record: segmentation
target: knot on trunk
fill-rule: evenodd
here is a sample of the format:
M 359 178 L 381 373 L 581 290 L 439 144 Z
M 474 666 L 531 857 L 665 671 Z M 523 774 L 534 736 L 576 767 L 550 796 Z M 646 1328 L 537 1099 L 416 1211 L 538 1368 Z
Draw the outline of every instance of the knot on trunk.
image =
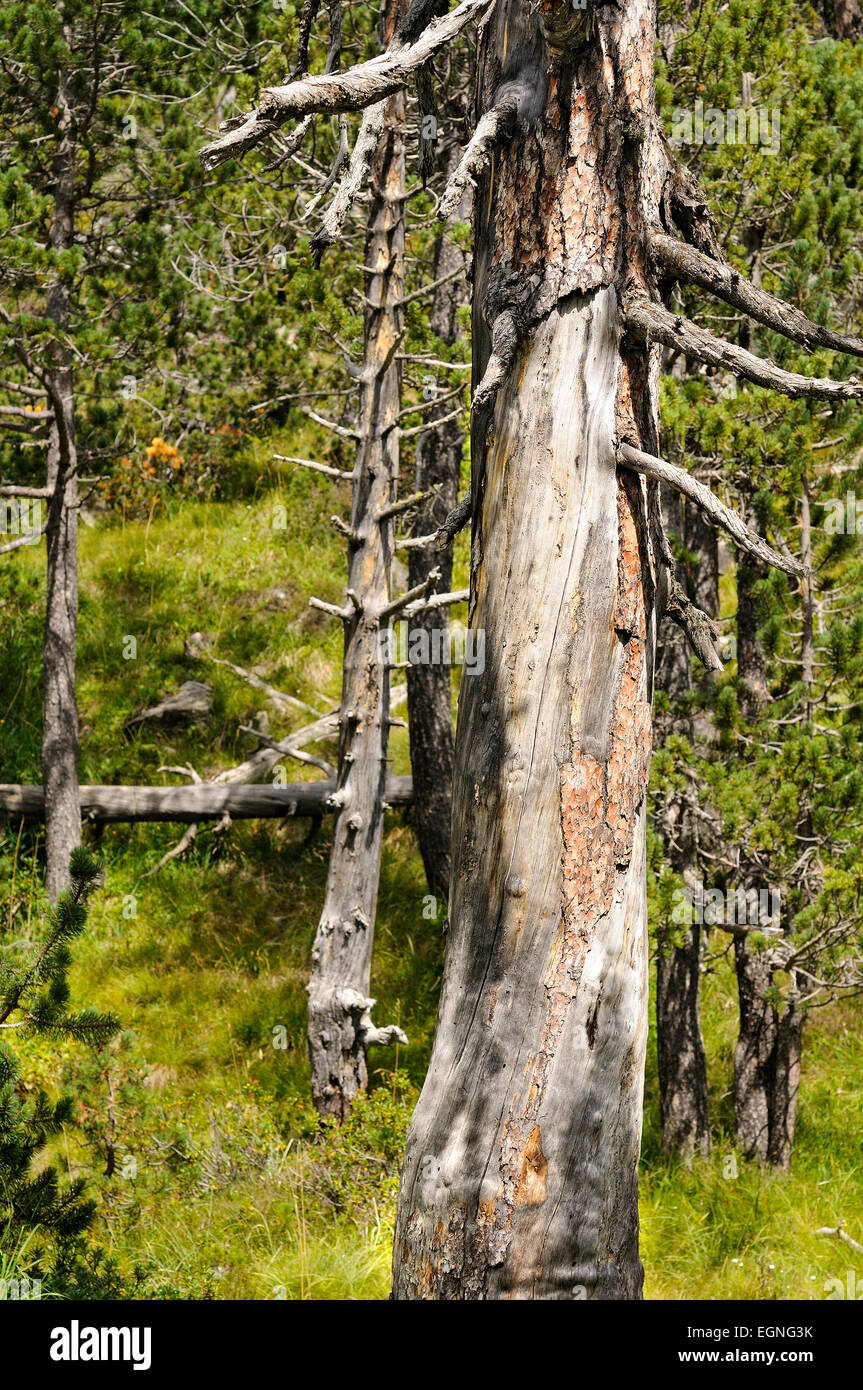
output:
M 371 1045 L 390 1046 L 397 1042 L 407 1046 L 408 1041 L 407 1036 L 401 1028 L 393 1024 L 378 1028 L 371 1020 L 371 1011 L 376 1003 L 375 999 L 365 997 L 356 990 L 346 988 L 339 991 L 337 998 L 339 1005 L 351 1019 L 357 1040 L 365 1049 Z
M 542 33 L 550 49 L 559 52 L 572 52 L 585 46 L 593 36 L 595 25 L 594 13 L 587 0 L 540 0 L 539 16 Z

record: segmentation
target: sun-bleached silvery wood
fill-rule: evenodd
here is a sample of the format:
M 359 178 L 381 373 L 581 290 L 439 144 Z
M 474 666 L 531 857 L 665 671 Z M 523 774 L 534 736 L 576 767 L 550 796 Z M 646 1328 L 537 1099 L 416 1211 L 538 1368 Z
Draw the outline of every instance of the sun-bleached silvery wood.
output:
M 435 1048 L 408 1142 L 395 1239 L 394 1298 L 543 1299 L 639 1297 L 643 1281 L 638 1249 L 637 1177 L 647 1016 L 645 828 L 656 585 L 649 539 L 648 484 L 616 467 L 616 438 L 656 439 L 656 364 L 653 349 L 623 348 L 620 293 L 646 274 L 637 225 L 657 202 L 664 157 L 652 133 L 652 54 L 647 7 L 581 12 L 503 0 L 484 32 L 479 71 L 483 109 L 515 99 L 521 131 L 494 155 L 477 189 L 473 380 L 482 382 L 472 437 L 474 519 L 470 621 L 485 631 L 486 673 L 462 684 L 457 732 L 450 929 Z M 638 139 L 623 126 L 639 121 Z
M 486 1297 L 572 1296 L 576 1287 L 635 1294 L 640 1280 L 635 1213 L 647 978 L 644 866 L 644 792 L 649 746 L 648 632 L 638 576 L 633 593 L 636 632 L 618 634 L 618 482 L 614 462 L 615 391 L 619 362 L 616 293 L 610 288 L 570 299 L 543 321 L 496 404 L 493 442 L 486 453 L 481 532 L 497 538 L 476 563 L 474 622 L 486 628 L 486 673 L 462 684 L 454 797 L 452 923 L 434 1055 L 410 1137 L 396 1250 L 395 1296 Z M 607 819 L 609 781 L 621 795 L 617 820 Z
M 314 1104 L 320 1113 L 343 1117 L 357 1093 L 368 1085 L 367 1048 L 370 1042 L 407 1041 L 400 1029 L 373 1030 L 368 1017 L 370 973 L 379 879 L 388 764 L 390 675 L 381 644 L 382 617 L 391 601 L 393 520 L 380 514 L 395 501 L 399 469 L 398 420 L 402 373 L 396 354 L 402 337 L 404 281 L 404 97 L 399 93 L 388 100 L 372 165 L 372 199 L 368 214 L 364 264 L 367 268 L 364 353 L 360 391 L 360 422 L 350 522 L 348 595 L 352 595 L 346 618 L 337 787 L 329 801 L 335 814 L 325 899 L 313 947 L 309 985 L 308 1038 Z M 390 0 L 384 22 L 389 38 L 397 21 L 401 0 Z
M 240 785 L 215 782 L 163 787 L 133 786 L 80 786 L 80 817 L 91 823 L 169 821 L 184 823 L 222 818 L 245 819 L 327 815 L 332 809 L 329 803 L 337 784 L 329 781 L 284 784 Z M 36 786 L 0 784 L 0 815 L 36 820 L 45 819 L 45 794 L 43 788 Z M 392 807 L 410 804 L 413 797 L 412 778 L 389 776 L 386 786 L 386 803 Z

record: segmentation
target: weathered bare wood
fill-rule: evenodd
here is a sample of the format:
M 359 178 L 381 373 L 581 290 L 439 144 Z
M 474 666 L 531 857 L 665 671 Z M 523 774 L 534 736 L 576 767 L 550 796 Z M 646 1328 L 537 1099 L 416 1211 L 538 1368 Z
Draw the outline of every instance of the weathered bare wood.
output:
M 511 132 L 517 114 L 518 102 L 516 94 L 512 92 L 504 95 L 496 105 L 482 116 L 472 137 L 460 161 L 450 177 L 438 208 L 438 214 L 443 221 L 453 216 L 459 208 L 466 193 L 474 187 L 477 177 L 490 160 L 496 146 Z
M 274 454 L 273 456 L 276 460 L 296 463 L 340 481 L 350 482 L 352 476 L 350 472 L 299 457 Z
M 616 276 L 640 276 L 639 252 L 628 234 L 659 200 L 665 160 L 650 117 L 653 57 L 651 5 L 642 2 L 575 15 L 570 7 L 499 0 L 481 41 L 479 114 L 495 105 L 502 63 L 535 102 L 532 134 L 503 144 L 479 180 L 475 208 L 474 383 L 483 379 L 491 354 L 490 327 L 506 309 L 522 313 L 525 333 L 489 410 L 472 412 L 473 529 L 470 624 L 485 633 L 485 672 L 462 682 L 456 737 L 450 919 L 442 994 L 431 1064 L 408 1138 L 395 1235 L 393 1297 L 401 1299 L 610 1299 L 640 1297 L 642 1276 L 637 1241 L 637 1177 L 647 996 L 645 817 L 655 614 L 645 483 L 615 465 L 615 434 L 654 451 L 656 349 L 621 352 Z M 597 24 L 602 44 L 578 46 Z M 643 138 L 631 143 L 622 131 L 629 120 Z
M 407 620 L 423 614 L 429 614 L 446 609 L 459 603 L 468 601 L 470 594 L 469 588 L 463 590 L 435 593 L 426 598 L 420 597 L 413 600 L 404 607 L 403 615 Z
M 367 176 L 384 128 L 386 100 L 365 109 L 359 132 L 347 166 L 334 196 L 311 243 L 312 257 L 318 265 L 325 248 L 337 242 L 342 233 L 349 212 Z
M 524 331 L 518 314 L 510 308 L 501 312 L 495 319 L 492 330 L 491 354 L 481 381 L 475 391 L 471 403 L 473 411 L 478 413 L 491 405 L 498 390 L 505 380 L 515 360 L 520 339 Z
M 627 304 L 626 319 L 629 328 L 646 339 L 654 340 L 683 352 L 701 362 L 730 372 L 763 387 L 774 390 L 793 398 L 846 400 L 863 398 L 863 384 L 854 377 L 846 381 L 809 377 L 784 370 L 772 362 L 715 336 L 688 320 L 645 298 L 639 298 Z
M 18 537 L 13 541 L 6 543 L 0 547 L 0 555 L 11 553 L 23 547 L 36 544 L 41 536 L 45 534 L 48 528 L 48 522 L 46 521 L 35 531 Z
M 78 606 L 78 505 L 72 356 L 63 344 L 70 319 L 71 289 L 67 277 L 58 275 L 50 281 L 46 296 L 46 315 L 55 326 L 56 340 L 51 349 L 52 362 L 45 381 L 52 416 L 48 442 L 46 486 L 51 493 L 46 524 L 46 600 L 42 675 L 43 715 L 41 763 L 46 799 L 45 832 L 46 860 L 45 890 L 53 901 L 69 884 L 69 853 L 81 841 L 78 790 L 79 727 L 76 692 L 76 666 Z M 69 70 L 60 72 L 56 105 L 62 114 L 52 158 L 54 178 L 53 205 L 48 240 L 51 249 L 65 253 L 73 244 L 75 235 L 76 161 L 75 78 Z
M 624 442 L 618 446 L 618 458 L 624 464 L 673 488 L 696 503 L 706 514 L 729 534 L 741 548 L 772 566 L 792 575 L 801 575 L 804 567 L 793 558 L 781 555 L 748 526 L 740 516 L 722 502 L 713 492 L 690 473 L 663 460 L 652 456 Z
M 749 281 L 727 261 L 718 261 L 685 242 L 654 229 L 650 238 L 651 246 L 664 267 L 673 272 L 676 278 L 699 285 L 778 333 L 813 350 L 823 347 L 851 355 L 863 356 L 863 340 L 838 333 L 824 326 L 815 323 L 794 306 L 784 302 Z
M 309 985 L 308 1038 L 314 1103 L 319 1112 L 343 1118 L 356 1095 L 368 1085 L 368 1044 L 407 1039 L 398 1027 L 377 1031 L 371 1023 L 370 973 L 379 878 L 390 723 L 390 669 L 381 658 L 380 629 L 390 600 L 394 522 L 385 512 L 395 498 L 399 467 L 399 431 L 396 427 L 401 395 L 401 367 L 395 352 L 403 337 L 405 160 L 404 155 L 405 98 L 399 93 L 386 102 L 372 162 L 374 172 L 365 246 L 364 351 L 360 385 L 360 413 L 352 493 L 348 566 L 348 594 L 352 606 L 344 620 L 344 649 L 338 777 L 330 802 L 336 812 L 324 903 L 313 947 Z M 404 0 L 388 0 L 382 19 L 384 40 L 391 40 L 404 11 Z
M 202 149 L 200 156 L 203 167 L 209 171 L 255 147 L 273 133 L 287 120 L 313 111 L 322 112 L 357 111 L 392 96 L 403 88 L 412 74 L 473 21 L 482 17 L 490 6 L 490 0 L 462 0 L 461 4 L 447 15 L 434 19 L 413 43 L 409 43 L 397 32 L 385 52 L 346 71 L 302 78 L 286 86 L 267 88 L 262 91 L 258 108 L 248 116 L 231 120 L 222 127 L 224 133 Z
M 814 1233 L 817 1235 L 835 1238 L 846 1244 L 857 1253 L 863 1254 L 863 1244 L 850 1236 L 844 1229 L 844 1223 L 840 1222 L 838 1226 L 834 1228 L 824 1227 L 816 1229 Z
M 333 809 L 330 800 L 337 787 L 333 780 L 278 785 L 238 785 L 211 783 L 163 787 L 81 785 L 80 790 L 81 819 L 99 823 L 165 821 L 184 823 L 221 819 L 226 813 L 233 819 L 270 818 L 288 816 L 317 816 L 329 813 Z M 2 784 L 0 788 L 0 814 L 38 821 L 44 820 L 45 798 L 43 789 L 38 786 Z M 386 803 L 393 807 L 410 804 L 413 795 L 411 778 L 390 776 L 386 784 Z
M 723 670 L 723 664 L 717 650 L 720 633 L 718 625 L 711 616 L 691 602 L 677 579 L 670 574 L 667 585 L 667 597 L 664 612 L 667 617 L 681 628 L 694 652 L 709 672 Z
M 450 546 L 456 535 L 469 523 L 471 516 L 471 497 L 469 493 L 456 504 L 444 520 L 436 534 L 435 543 L 440 550 Z

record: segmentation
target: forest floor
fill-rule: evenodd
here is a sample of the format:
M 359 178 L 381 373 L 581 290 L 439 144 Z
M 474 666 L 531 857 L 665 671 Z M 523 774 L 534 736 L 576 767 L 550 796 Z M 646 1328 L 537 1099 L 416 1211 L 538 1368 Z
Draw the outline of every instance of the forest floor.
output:
M 386 1297 L 398 1168 L 410 1115 L 431 1049 L 443 952 L 442 913 L 432 914 L 408 812 L 392 812 L 387 820 L 372 981 L 377 1020 L 403 1026 L 411 1045 L 371 1055 L 372 1088 L 344 1127 L 319 1130 L 310 1102 L 305 1039 L 305 979 L 324 889 L 329 843 L 327 824 L 310 837 L 308 822 L 245 822 L 219 834 L 204 825 L 186 856 L 145 877 L 183 832 L 171 825 L 108 826 L 99 842 L 108 873 L 75 956 L 73 1001 L 116 1011 L 125 1031 L 105 1055 L 37 1039 L 20 1050 L 27 1085 L 74 1090 L 81 1123 L 67 1127 L 54 1154 L 72 1174 L 87 1176 L 100 1210 L 93 1235 L 127 1273 L 130 1297 L 373 1300 Z M 159 768 L 190 763 L 203 778 L 244 759 L 255 744 L 237 729 L 266 713 L 274 737 L 299 727 L 314 715 L 278 716 L 265 697 L 224 667 L 183 654 L 192 632 L 205 633 L 213 656 L 245 666 L 322 713 L 339 703 L 341 634 L 336 623 L 306 606 L 309 595 L 342 600 L 343 546 L 327 521 L 335 502 L 329 482 L 268 460 L 281 441 L 245 445 L 242 500 L 160 502 L 148 516 L 98 515 L 82 527 L 79 677 L 83 782 L 159 783 L 179 780 Z M 850 1248 L 814 1233 L 842 1221 L 863 1238 L 863 1039 L 860 1001 L 817 1011 L 807 1028 L 794 1167 L 787 1176 L 748 1163 L 733 1150 L 730 1087 L 736 1020 L 735 980 L 726 955 L 704 985 L 704 1028 L 710 1074 L 713 1154 L 686 1167 L 661 1156 L 654 1035 L 648 1057 L 641 1191 L 642 1250 L 648 1299 L 821 1299 L 861 1261 Z M 0 616 L 8 655 L 0 674 L 0 743 L 5 781 L 39 781 L 40 616 L 45 554 L 25 547 L 0 572 Z M 9 824 L 0 838 L 0 929 L 18 939 L 33 931 L 38 842 L 35 831 Z M 203 726 L 174 730 L 150 726 L 126 738 L 123 723 L 190 678 L 213 686 L 214 710 Z M 406 731 L 396 729 L 392 749 L 395 772 L 409 771 Z M 285 769 L 291 782 L 322 774 L 295 762 Z M 459 540 L 456 582 L 466 583 L 466 540 Z M 130 635 L 137 639 L 137 657 L 126 659 Z

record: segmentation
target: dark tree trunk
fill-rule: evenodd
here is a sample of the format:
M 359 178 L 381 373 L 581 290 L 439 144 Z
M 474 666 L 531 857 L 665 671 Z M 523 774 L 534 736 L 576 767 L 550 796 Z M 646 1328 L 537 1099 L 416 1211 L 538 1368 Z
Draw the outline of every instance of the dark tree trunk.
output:
M 771 952 L 752 948 L 747 934 L 736 934 L 734 941 L 740 1020 L 734 1059 L 733 1097 L 737 1140 L 746 1156 L 767 1160 L 770 1141 L 770 1120 L 777 1036 L 776 1010 L 766 998 L 772 982 Z
M 701 1025 L 701 971 L 702 935 L 699 923 L 691 923 L 681 944 L 667 940 L 661 932 L 658 944 L 656 996 L 657 1052 L 663 1151 L 688 1159 L 695 1153 L 708 1154 L 710 1143 L 707 1067 Z M 715 534 L 698 509 L 675 494 L 667 499 L 667 528 L 678 536 L 688 552 L 697 557 L 690 581 L 692 600 L 713 619 L 719 616 L 718 553 Z M 656 829 L 665 836 L 669 861 L 691 889 L 700 876 L 696 819 L 690 801 L 690 785 L 665 809 L 667 823 L 659 815 Z M 679 629 L 666 620 L 662 626 L 664 641 L 657 664 L 657 684 L 667 680 L 665 688 L 672 705 L 691 689 L 691 661 L 689 647 Z M 693 719 L 684 721 L 690 738 L 694 734 Z M 669 723 L 672 730 L 679 725 L 672 712 Z
M 834 38 L 841 39 L 859 40 L 863 35 L 863 10 L 857 0 L 816 0 L 814 7 L 823 20 L 829 34 Z
M 796 1121 L 801 1066 L 803 1031 L 805 1016 L 798 1003 L 795 989 L 783 1013 L 779 1018 L 776 1027 L 775 1054 L 768 1151 L 768 1159 L 771 1164 L 786 1171 L 790 1169 Z
M 660 951 L 657 962 L 657 995 L 656 1002 L 658 1069 L 663 1150 L 687 1158 L 694 1153 L 707 1154 L 710 1146 L 707 1070 L 700 1015 L 701 955 L 701 928 L 695 923 L 687 931 L 683 945 Z
M 47 377 L 51 412 L 46 483 L 53 493 L 48 506 L 47 535 L 46 617 L 43 651 L 43 708 L 42 775 L 45 796 L 46 890 L 52 900 L 69 885 L 69 858 L 72 849 L 80 843 L 80 817 L 78 783 L 78 718 L 76 694 L 76 655 L 78 595 L 77 554 L 77 498 L 75 428 L 72 370 L 67 351 L 58 344 L 54 353 L 57 364 Z M 55 181 L 49 239 L 50 248 L 61 251 L 70 249 L 74 237 L 75 143 L 68 77 L 63 76 L 58 97 L 61 131 L 53 162 Z M 48 288 L 46 311 L 61 335 L 69 324 L 70 306 L 68 282 L 59 278 Z
M 412 773 L 414 781 L 417 836 L 430 890 L 447 901 L 449 896 L 451 859 L 450 842 L 454 735 L 450 665 L 430 662 L 408 666 L 406 674 Z M 416 537 L 433 534 L 457 501 L 464 437 L 460 421 L 454 420 L 420 435 L 416 456 L 416 491 L 438 488 L 437 496 L 418 510 L 413 532 Z M 454 276 L 435 290 L 430 321 L 431 330 L 444 342 L 451 346 L 458 338 L 457 310 L 466 298 L 467 256 L 452 239 L 442 234 L 436 248 L 433 280 Z M 409 589 L 419 586 L 436 566 L 441 572 L 440 587 L 444 592 L 451 588 L 452 550 L 439 551 L 433 546 L 410 551 Z M 429 650 L 433 629 L 440 630 L 440 651 L 448 651 L 449 611 L 446 607 L 413 617 L 410 630 L 424 628 L 429 634 Z M 451 400 L 428 413 L 430 424 L 451 412 Z M 467 207 L 459 215 L 470 216 Z
M 402 372 L 396 354 L 402 333 L 404 284 L 404 96 L 398 93 L 387 101 L 384 125 L 372 165 L 373 183 L 365 250 L 367 303 L 358 449 L 354 472 L 340 734 L 337 788 L 331 799 L 335 817 L 325 901 L 313 948 L 309 995 L 308 1034 L 314 1104 L 320 1113 L 344 1117 L 354 1097 L 368 1085 L 367 1048 L 373 1043 L 385 1044 L 405 1037 L 398 1028 L 376 1030 L 371 1021 L 370 972 L 379 879 L 389 739 L 389 673 L 380 638 L 391 597 L 393 521 L 382 515 L 395 499 L 399 469 L 398 422 Z M 399 18 L 400 0 L 392 0 L 383 19 L 387 40 Z
M 756 587 L 766 577 L 767 567 L 757 559 L 739 554 L 737 571 L 737 649 L 738 671 L 742 687 L 742 700 L 744 712 L 748 718 L 755 719 L 768 703 L 770 699 L 767 672 L 767 665 L 758 631 L 762 625 L 761 606 Z
M 691 667 L 690 648 L 686 637 L 680 626 L 667 617 L 660 625 L 657 641 L 656 670 L 656 686 L 666 694 L 671 708 L 666 723 L 671 730 L 681 721 L 675 708 L 691 688 Z M 672 489 L 662 489 L 662 508 L 665 528 L 670 540 L 685 544 L 684 517 L 684 504 L 681 495 Z

